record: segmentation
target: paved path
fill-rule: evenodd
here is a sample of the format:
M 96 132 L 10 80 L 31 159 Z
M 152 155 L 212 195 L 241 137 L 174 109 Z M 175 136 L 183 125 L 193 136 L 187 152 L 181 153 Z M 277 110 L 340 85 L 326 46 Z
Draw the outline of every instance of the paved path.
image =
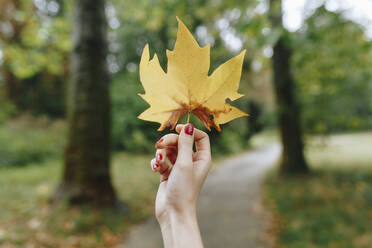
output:
M 198 219 L 204 243 L 206 248 L 224 248 L 228 247 L 235 248 L 263 248 L 267 247 L 264 235 L 267 228 L 267 216 L 261 207 L 260 186 L 265 171 L 272 166 L 279 156 L 280 152 L 280 147 L 276 145 L 255 150 L 224 162 L 222 166 L 209 175 L 201 193 L 199 200 L 198 213 Z M 119 246 L 121 248 L 159 248 L 163 247 L 160 231 L 155 218 L 151 217 L 144 224 L 134 229 L 130 234 L 126 244 Z

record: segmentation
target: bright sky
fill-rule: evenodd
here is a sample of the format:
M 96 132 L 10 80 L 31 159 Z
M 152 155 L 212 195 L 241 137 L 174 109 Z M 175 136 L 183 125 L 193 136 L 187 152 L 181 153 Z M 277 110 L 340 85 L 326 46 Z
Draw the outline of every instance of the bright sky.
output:
M 283 23 L 286 28 L 291 31 L 295 31 L 301 27 L 305 18 L 309 16 L 320 6 L 324 3 L 327 10 L 332 11 L 343 11 L 345 18 L 356 22 L 360 24 L 365 28 L 367 36 L 372 39 L 372 0 L 284 0 L 283 3 Z

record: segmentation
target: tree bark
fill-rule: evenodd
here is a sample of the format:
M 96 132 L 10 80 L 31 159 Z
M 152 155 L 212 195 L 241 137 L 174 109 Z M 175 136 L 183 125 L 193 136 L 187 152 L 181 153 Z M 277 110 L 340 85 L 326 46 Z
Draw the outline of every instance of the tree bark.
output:
M 274 76 L 273 82 L 276 96 L 276 101 L 279 107 L 278 114 L 278 122 L 280 131 L 282 147 L 283 147 L 281 163 L 280 164 L 280 173 L 285 174 L 307 173 L 309 169 L 304 156 L 304 146 L 301 127 L 300 108 L 295 92 L 295 86 L 291 72 L 290 62 L 291 60 L 291 51 L 290 40 L 287 33 L 282 26 L 281 0 L 270 0 L 270 17 L 273 27 L 282 29 L 281 35 L 274 46 L 272 64 Z
M 97 0 L 93 2 L 89 0 L 75 0 L 74 5 L 73 48 L 71 62 L 71 71 L 67 105 L 69 131 L 67 147 L 65 153 L 65 163 L 62 181 L 56 193 L 56 199 L 63 198 L 74 204 L 89 204 L 105 206 L 114 206 L 117 202 L 116 194 L 111 183 L 109 170 L 110 160 L 110 136 L 111 120 L 109 90 L 109 75 L 106 60 L 107 52 L 105 6 L 104 0 Z

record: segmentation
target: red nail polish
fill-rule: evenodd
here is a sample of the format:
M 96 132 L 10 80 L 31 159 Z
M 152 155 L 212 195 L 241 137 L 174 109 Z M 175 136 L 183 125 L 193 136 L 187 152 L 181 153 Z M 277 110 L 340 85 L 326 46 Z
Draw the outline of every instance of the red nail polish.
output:
M 158 155 L 157 153 L 156 160 L 157 161 L 161 161 L 163 157 L 163 156 L 160 152 Z
M 161 143 L 165 140 L 162 138 L 161 139 L 157 141 L 157 143 Z
M 193 125 L 192 124 L 188 124 L 186 125 L 184 130 L 186 134 L 191 135 L 193 135 L 194 129 Z
M 155 171 L 159 166 L 158 164 L 154 164 L 153 169 L 154 173 Z

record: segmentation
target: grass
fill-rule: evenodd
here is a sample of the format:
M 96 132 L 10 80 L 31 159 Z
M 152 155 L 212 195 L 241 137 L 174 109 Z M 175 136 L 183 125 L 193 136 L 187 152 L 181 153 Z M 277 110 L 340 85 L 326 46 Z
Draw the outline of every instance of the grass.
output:
M 307 139 L 307 157 L 312 167 L 318 169 L 324 168 L 329 169 L 334 168 L 338 170 L 343 169 L 351 169 L 355 167 L 360 168 L 372 168 L 372 154 L 371 150 L 372 144 L 372 132 L 365 132 L 361 133 L 340 134 L 324 137 L 312 137 Z
M 372 154 L 369 150 L 372 146 L 372 133 L 363 133 L 359 134 L 350 134 L 334 135 L 325 140 L 318 137 L 311 138 L 306 152 L 313 173 L 308 176 L 280 178 L 273 172 L 268 176 L 265 187 L 265 200 L 276 216 L 275 228 L 277 236 L 277 246 L 289 248 L 326 247 L 349 248 L 354 247 L 358 248 L 371 247 L 372 241 L 372 187 Z
M 16 119 L 10 120 L 5 123 L 1 123 L 0 128 L 0 167 L 23 166 L 33 162 L 41 162 L 47 159 L 60 157 L 65 143 L 65 123 L 62 121 L 51 121 L 47 118 L 36 118 L 29 115 L 24 115 Z
M 153 212 L 153 204 L 159 178 L 149 168 L 149 157 L 143 156 L 135 156 L 121 153 L 114 156 L 112 174 L 115 187 L 120 198 L 128 204 L 131 212 L 130 217 L 109 210 L 99 211 L 87 208 L 69 208 L 64 204 L 50 204 L 49 198 L 58 183 L 62 166 L 61 160 L 54 160 L 36 164 L 30 164 L 26 167 L 12 167 L 0 169 L 0 204 L 2 211 L 0 211 L 0 247 L 83 247 L 113 247 L 123 239 L 123 234 L 130 226 L 143 220 Z

